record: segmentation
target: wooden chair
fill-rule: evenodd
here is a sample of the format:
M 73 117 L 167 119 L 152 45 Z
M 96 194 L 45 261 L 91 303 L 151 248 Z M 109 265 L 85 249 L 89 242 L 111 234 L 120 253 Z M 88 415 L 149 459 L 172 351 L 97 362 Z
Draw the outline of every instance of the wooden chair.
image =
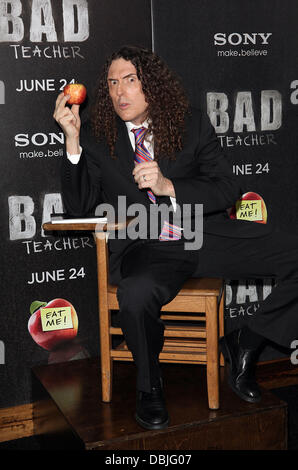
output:
M 187 281 L 175 299 L 162 308 L 161 318 L 165 323 L 165 340 L 163 349 L 159 357 L 160 362 L 194 364 L 205 364 L 207 368 L 207 378 L 208 404 L 210 409 L 219 409 L 219 362 L 218 339 L 224 332 L 223 306 L 224 308 L 223 281 L 219 279 L 204 278 L 200 279 L 191 278 Z M 132 361 L 132 354 L 127 348 L 125 341 L 113 349 L 112 342 L 113 335 L 122 335 L 122 329 L 111 325 L 111 311 L 119 309 L 118 301 L 116 296 L 117 288 L 109 283 L 108 265 L 108 253 L 105 233 L 97 231 L 95 235 L 96 239 L 97 253 L 100 339 L 101 357 L 102 397 L 103 402 L 110 402 L 112 397 L 112 387 L 113 361 Z
M 187 281 L 177 296 L 169 303 L 163 307 L 161 317 L 165 323 L 165 343 L 159 358 L 160 362 L 194 364 L 205 364 L 207 369 L 208 404 L 210 409 L 219 409 L 219 362 L 218 339 L 224 332 L 223 305 L 224 298 L 222 280 L 207 278 L 198 279 L 192 278 Z M 117 287 L 109 283 L 107 236 L 109 229 L 122 228 L 114 225 L 103 224 L 99 225 L 82 223 L 64 224 L 47 223 L 42 227 L 46 230 L 93 230 L 96 243 L 97 261 L 100 340 L 102 393 L 102 400 L 109 403 L 112 398 L 112 385 L 113 361 L 133 361 L 132 356 L 124 341 L 118 347 L 112 348 L 112 335 L 122 335 L 122 329 L 111 324 L 111 311 L 119 309 L 116 293 Z

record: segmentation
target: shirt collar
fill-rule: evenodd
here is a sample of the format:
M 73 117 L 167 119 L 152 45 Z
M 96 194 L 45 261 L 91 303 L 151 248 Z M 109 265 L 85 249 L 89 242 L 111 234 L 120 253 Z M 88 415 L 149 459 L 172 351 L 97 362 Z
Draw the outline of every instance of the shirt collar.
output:
M 147 120 L 145 121 L 141 124 L 140 125 L 136 125 L 131 122 L 125 122 L 127 129 L 127 130 L 129 133 L 132 129 L 137 128 L 143 127 L 148 128 L 149 124 Z

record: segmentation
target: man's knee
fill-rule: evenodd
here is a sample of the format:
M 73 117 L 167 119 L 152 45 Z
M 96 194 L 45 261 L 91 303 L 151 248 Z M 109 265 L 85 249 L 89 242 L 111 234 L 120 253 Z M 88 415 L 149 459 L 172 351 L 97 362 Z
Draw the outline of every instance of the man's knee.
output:
M 128 311 L 133 314 L 134 313 L 139 314 L 143 311 L 147 311 L 151 309 L 155 310 L 161 308 L 164 302 L 164 299 L 167 294 L 166 289 L 156 283 L 154 279 L 137 276 L 132 276 L 121 280 L 118 289 L 117 294 L 120 310 Z

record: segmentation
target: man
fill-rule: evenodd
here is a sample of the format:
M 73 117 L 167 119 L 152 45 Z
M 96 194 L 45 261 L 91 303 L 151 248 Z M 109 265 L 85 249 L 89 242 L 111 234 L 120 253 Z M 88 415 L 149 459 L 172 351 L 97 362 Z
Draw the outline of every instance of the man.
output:
M 163 345 L 163 325 L 159 317 L 161 307 L 175 297 L 185 280 L 194 275 L 238 279 L 245 278 L 276 277 L 278 285 L 266 300 L 250 324 L 221 338 L 220 347 L 229 365 L 229 384 L 239 397 L 250 402 L 260 401 L 261 394 L 254 377 L 254 366 L 260 350 L 266 338 L 288 347 L 297 334 L 297 277 L 298 253 L 296 236 L 274 232 L 270 226 L 229 219 L 226 209 L 230 208 L 241 195 L 241 191 L 229 168 L 208 118 L 202 113 L 189 107 L 183 91 L 177 79 L 160 58 L 150 51 L 135 47 L 123 47 L 109 58 L 101 76 L 91 121 L 80 127 L 79 106 L 66 107 L 68 96 L 61 94 L 57 98 L 54 117 L 65 133 L 67 155 L 62 166 L 62 190 L 64 203 L 68 214 L 81 216 L 92 212 L 99 203 L 108 202 L 116 208 L 119 194 L 127 198 L 127 205 L 139 203 L 149 212 L 151 203 L 177 206 L 203 204 L 204 218 L 204 240 L 201 250 L 186 250 L 182 228 L 173 224 L 162 226 L 159 239 L 113 240 L 109 243 L 111 281 L 117 283 L 121 326 L 137 367 L 137 391 L 136 418 L 139 424 L 148 429 L 158 429 L 166 427 L 169 421 L 165 403 L 158 357 Z

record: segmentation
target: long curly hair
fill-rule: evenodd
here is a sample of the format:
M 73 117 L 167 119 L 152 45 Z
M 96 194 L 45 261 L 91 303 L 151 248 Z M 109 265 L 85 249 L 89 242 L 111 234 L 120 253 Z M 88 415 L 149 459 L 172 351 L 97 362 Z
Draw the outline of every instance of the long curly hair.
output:
M 155 53 L 143 48 L 132 46 L 124 46 L 118 51 L 111 55 L 104 65 L 99 81 L 95 103 L 91 112 L 91 122 L 95 136 L 100 140 L 105 139 L 109 147 L 111 156 L 115 158 L 115 145 L 117 137 L 116 114 L 109 93 L 107 78 L 108 71 L 112 61 L 121 58 L 130 62 L 135 66 L 138 79 L 141 81 L 142 89 L 148 104 L 147 115 L 149 124 L 147 135 L 153 135 L 155 160 L 166 157 L 174 159 L 177 151 L 182 149 L 186 115 L 189 111 L 189 104 L 185 93 L 180 81 L 168 67 Z

